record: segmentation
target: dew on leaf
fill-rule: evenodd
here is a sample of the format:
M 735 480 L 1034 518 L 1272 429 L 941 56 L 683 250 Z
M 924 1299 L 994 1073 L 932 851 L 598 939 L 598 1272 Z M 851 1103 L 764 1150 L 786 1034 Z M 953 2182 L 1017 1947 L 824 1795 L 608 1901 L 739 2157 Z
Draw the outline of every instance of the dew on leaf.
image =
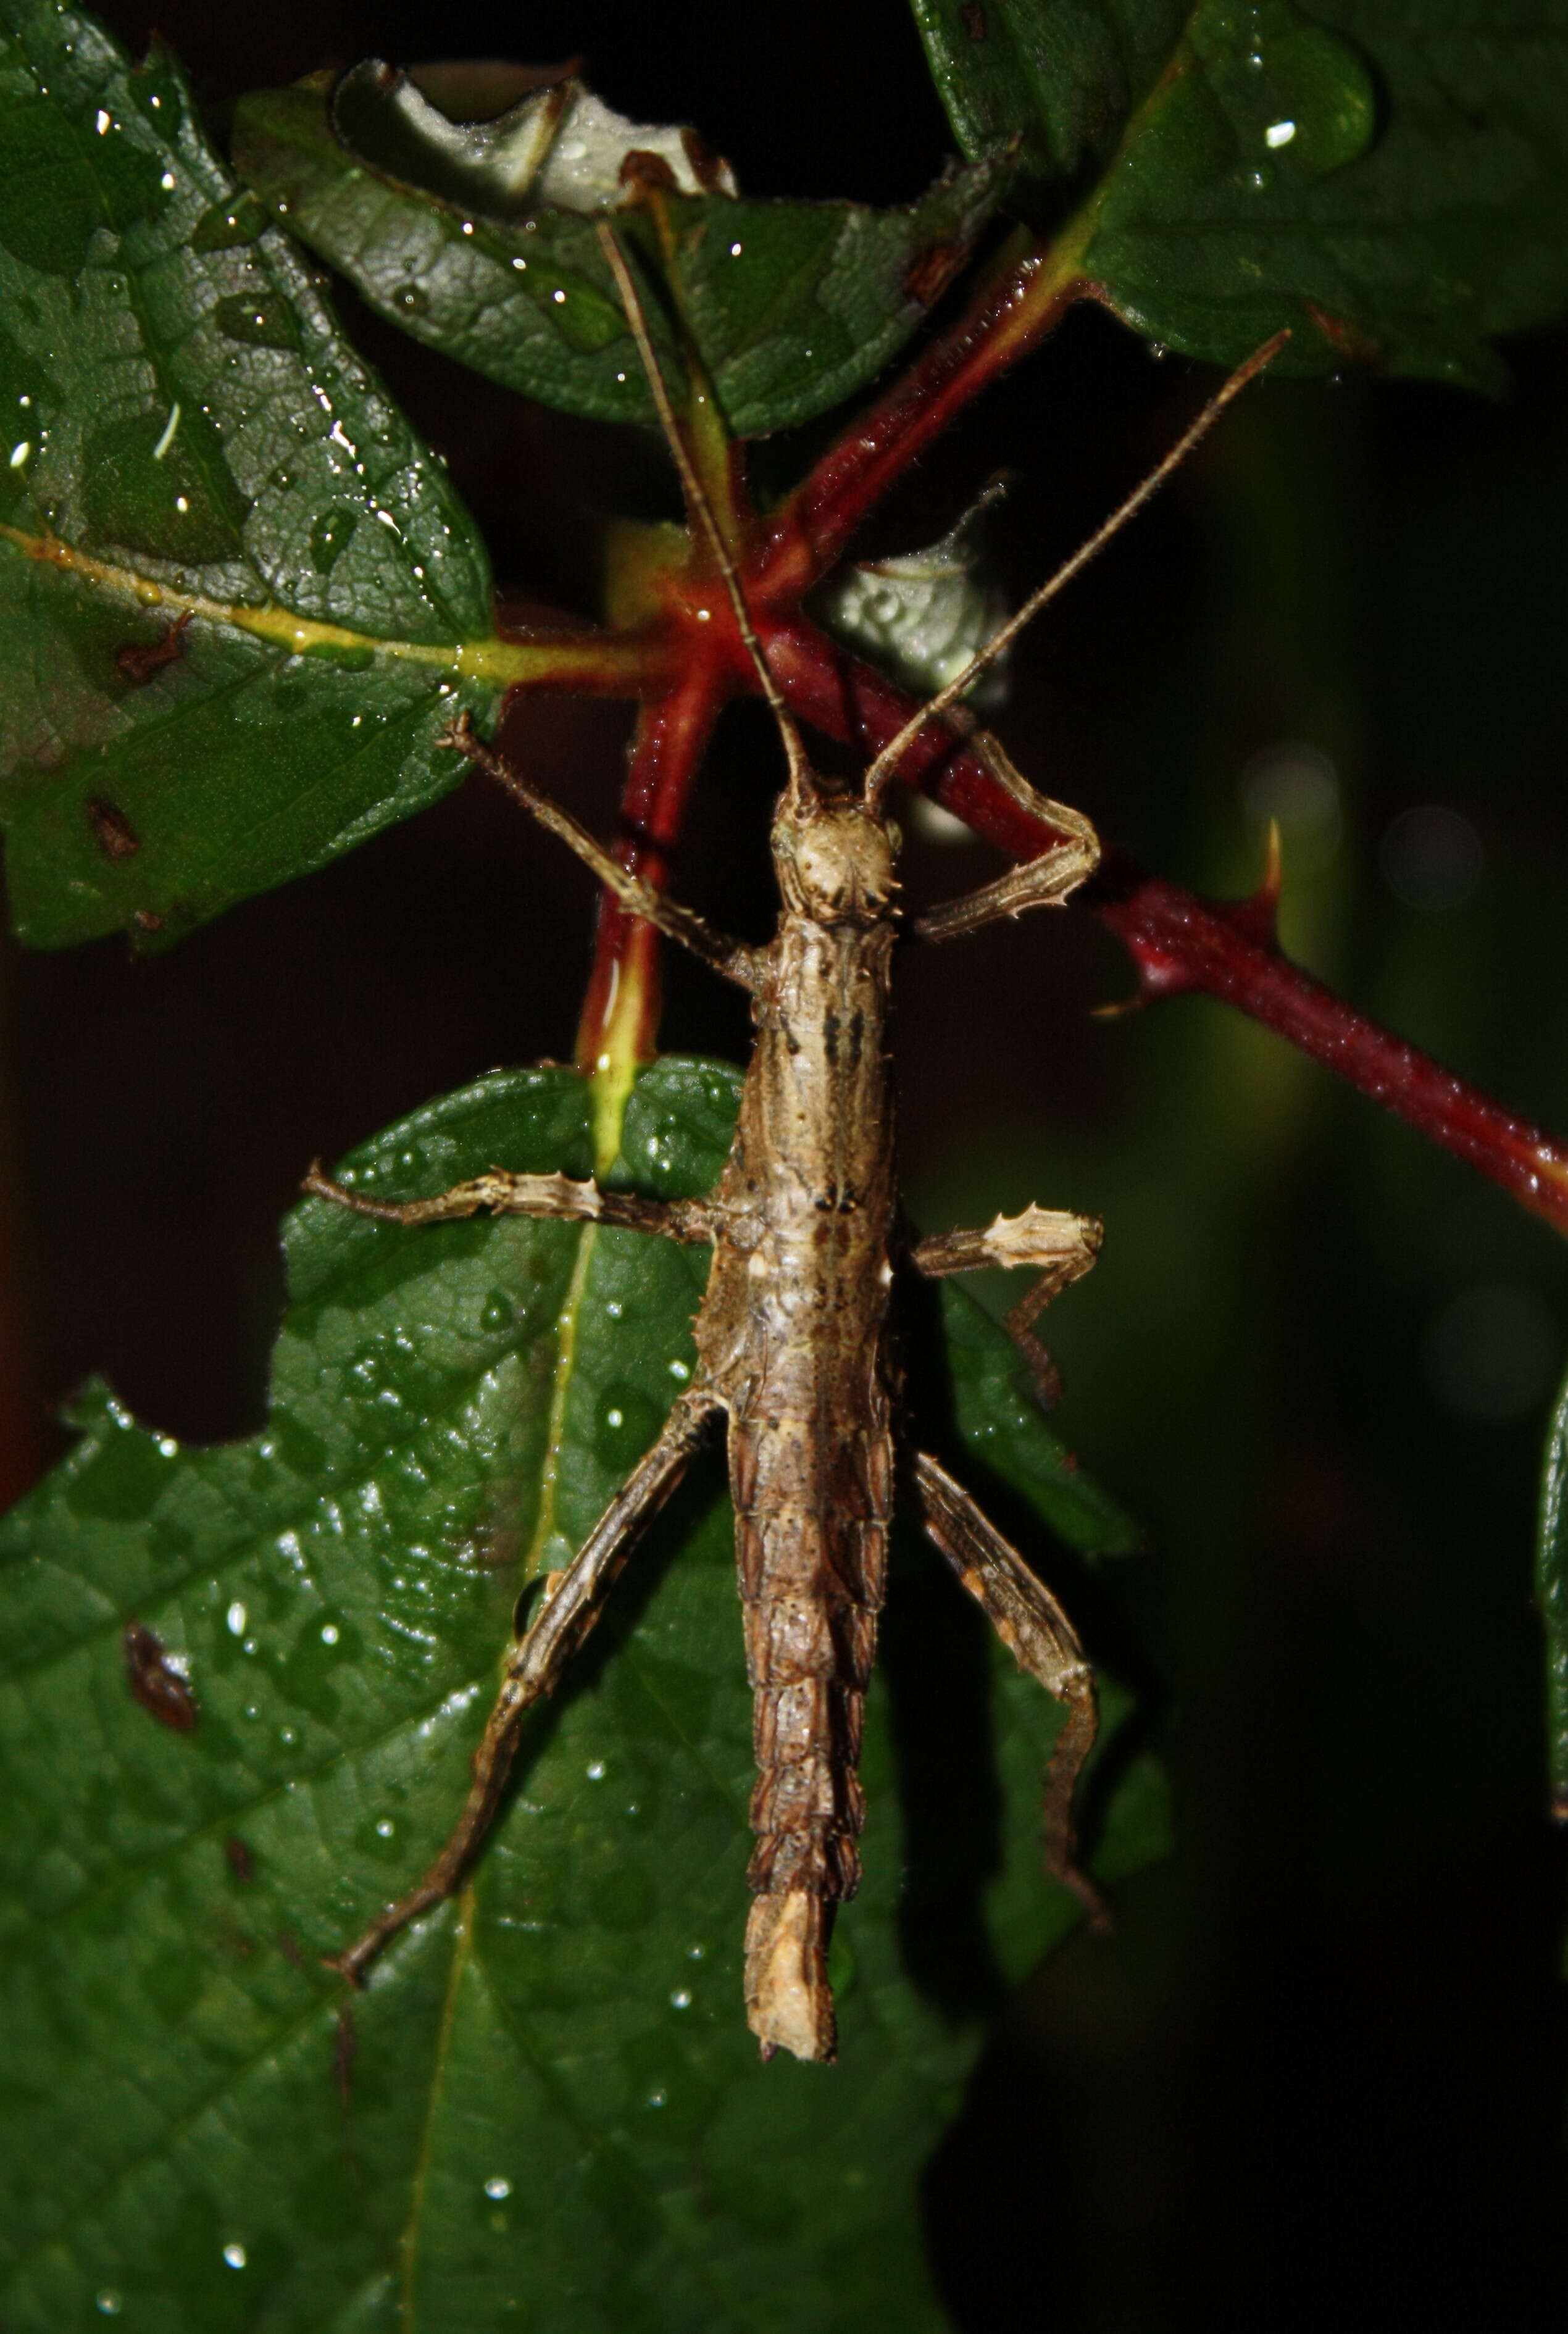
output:
M 1247 5 L 1203 11 L 1192 34 L 1210 89 L 1227 117 L 1254 190 L 1265 191 L 1276 174 L 1257 167 L 1261 153 L 1274 154 L 1292 178 L 1319 178 L 1352 162 L 1367 150 L 1376 127 L 1376 100 L 1371 74 L 1351 42 L 1309 19 L 1291 0 L 1247 0 Z
M 215 203 L 202 216 L 191 234 L 191 248 L 204 252 L 245 245 L 255 241 L 267 225 L 267 214 L 256 197 L 247 193 L 232 202 Z
M 512 2194 L 512 2184 L 505 2175 L 496 2175 L 486 2180 L 484 2184 L 484 2194 L 493 2201 L 502 2201 Z
M 334 502 L 322 511 L 318 511 L 311 527 L 311 563 L 318 574 L 329 575 L 355 539 L 355 527 L 360 525 L 360 513 L 343 502 Z
M 404 314 L 422 314 L 428 309 L 428 299 L 427 294 L 419 286 L 410 284 L 398 287 L 391 295 L 391 305 Z
M 217 328 L 228 339 L 240 344 L 264 346 L 282 350 L 293 350 L 299 346 L 298 325 L 291 305 L 281 298 L 246 294 L 230 294 L 216 302 L 211 313 Z

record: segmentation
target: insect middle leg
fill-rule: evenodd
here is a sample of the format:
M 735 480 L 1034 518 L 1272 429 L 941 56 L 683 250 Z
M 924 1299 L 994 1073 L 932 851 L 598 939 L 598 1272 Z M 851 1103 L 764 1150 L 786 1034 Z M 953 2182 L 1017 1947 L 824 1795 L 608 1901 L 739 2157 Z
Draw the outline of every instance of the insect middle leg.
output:
M 303 1189 L 360 1215 L 409 1228 L 469 1218 L 480 1210 L 564 1220 L 594 1221 L 698 1244 L 713 1239 L 713 1212 L 701 1200 L 664 1202 L 640 1194 L 605 1190 L 591 1179 L 580 1182 L 560 1172 L 528 1174 L 494 1169 L 430 1197 L 400 1202 L 374 1200 L 329 1178 L 317 1162 L 303 1180 Z
M 522 1722 L 530 1707 L 553 1691 L 569 1660 L 598 1619 L 608 1592 L 641 1534 L 678 1484 L 712 1417 L 722 1406 L 712 1394 L 696 1385 L 679 1398 L 659 1437 L 608 1506 L 569 1567 L 556 1580 L 524 1635 L 515 1640 L 506 1657 L 504 1679 L 473 1760 L 473 1779 L 466 1806 L 446 1844 L 418 1885 L 370 1924 L 355 1943 L 326 1963 L 357 1985 L 371 1960 L 400 1928 L 454 1893 L 493 1823 L 513 1760 Z
M 1049 1353 L 1034 1331 L 1034 1323 L 1046 1304 L 1093 1266 L 1103 1241 L 1103 1226 L 1098 1219 L 1063 1210 L 1048 1210 L 1031 1205 L 1015 1218 L 998 1215 L 988 1228 L 936 1235 L 916 1244 L 909 1260 L 926 1277 L 938 1278 L 986 1266 L 1034 1268 L 1040 1277 L 1005 1316 L 1005 1326 L 1030 1365 L 1043 1403 L 1051 1407 L 1060 1396 L 1060 1375 Z
M 1082 1901 L 1096 1926 L 1109 1925 L 1108 1907 L 1092 1880 L 1079 1868 L 1073 1801 L 1078 1777 L 1097 1734 L 1098 1712 L 1093 1675 L 1075 1631 L 1063 1608 L 966 1490 L 928 1453 L 915 1452 L 911 1471 L 926 1530 L 1021 1665 L 1065 1706 L 1065 1715 L 1046 1774 L 1042 1811 L 1046 1866 Z

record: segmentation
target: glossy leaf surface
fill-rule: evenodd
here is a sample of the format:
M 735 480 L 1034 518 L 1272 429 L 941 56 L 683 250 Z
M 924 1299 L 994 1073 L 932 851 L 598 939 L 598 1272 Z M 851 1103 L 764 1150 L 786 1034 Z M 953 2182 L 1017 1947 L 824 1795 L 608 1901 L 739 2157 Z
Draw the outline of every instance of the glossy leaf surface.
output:
M 492 638 L 484 545 L 436 463 L 348 342 L 299 256 L 210 149 L 178 67 L 159 47 L 135 69 L 91 16 L 28 0 L 0 0 L 0 587 L 7 645 L 0 683 L 0 810 L 16 929 L 34 944 L 58 945 L 122 927 L 154 946 L 239 898 L 314 866 L 449 788 L 462 767 L 432 741 L 459 703 L 492 703 L 505 670 L 505 647 Z
M 1560 1820 L 1568 1815 L 1568 1388 L 1566 1384 L 1559 1394 L 1550 1425 L 1543 1472 L 1537 1548 L 1536 1594 L 1544 1635 L 1547 1748 L 1554 1805 Z
M 1079 224 L 1083 272 L 1122 317 L 1150 339 L 1231 364 L 1284 325 L 1295 334 L 1279 369 L 1314 372 L 1361 361 L 1390 371 L 1487 384 L 1498 372 L 1490 338 L 1552 317 L 1568 297 L 1568 10 L 1560 0 L 1467 0 L 1433 10 L 1398 0 L 1206 0 L 1183 7 L 1166 0 L 913 0 L 935 76 L 965 150 L 976 154 L 1018 132 L 1037 190 L 1089 165 L 1100 175 Z
M 498 217 L 426 186 L 447 187 L 447 156 L 433 153 L 424 185 L 372 164 L 338 136 L 326 88 L 304 85 L 251 96 L 238 109 L 235 149 L 237 167 L 264 198 L 285 205 L 291 228 L 341 271 L 380 313 L 484 374 L 548 404 L 601 419 L 653 421 L 654 410 L 590 215 L 543 207 L 525 217 Z M 879 212 L 855 204 L 797 204 L 668 193 L 659 198 L 672 240 L 663 267 L 732 432 L 756 437 L 820 414 L 872 379 L 906 339 L 955 270 L 997 196 L 1005 167 L 985 157 L 904 210 Z M 650 291 L 649 319 L 672 377 L 678 362 L 673 328 Z
M 451 1823 L 523 1577 L 563 1560 L 648 1441 L 688 1366 L 705 1255 L 633 1235 L 504 1220 L 403 1233 L 310 1201 L 287 1224 L 291 1290 L 265 1430 L 250 1443 L 181 1452 L 91 1394 L 75 1453 L 2 1528 L 0 1728 L 8 1807 L 3 1925 L 8 2030 L 0 2314 L 13 2334 L 94 2323 L 94 2308 L 162 2334 L 282 2329 L 669 2329 L 937 2326 L 917 2240 L 914 2188 L 1001 1984 L 1073 1924 L 1075 1907 L 1038 1869 L 1037 1798 L 1055 1706 L 1003 1658 L 922 1542 L 900 1549 L 865 1747 L 867 1879 L 834 1946 L 843 2026 L 836 2069 L 759 2064 L 739 1999 L 751 1739 L 728 1523 L 717 1454 L 665 1514 L 563 1693 L 525 1741 L 513 1798 L 464 1897 L 393 1944 L 352 2006 L 319 1962 L 421 1865 Z M 586 1167 L 587 1089 L 570 1071 L 501 1072 L 388 1132 L 351 1162 L 361 1189 L 424 1191 L 489 1164 Z M 954 1298 L 957 1435 L 1085 1550 L 1129 1543 L 1127 1519 L 1073 1471 L 1020 1390 L 999 1333 Z M 665 1194 L 705 1188 L 726 1146 L 737 1083 L 722 1066 L 669 1059 L 643 1076 L 625 1127 L 637 1181 Z M 1159 1853 L 1164 1815 L 1158 1772 L 1138 1761 L 1117 1787 L 1096 1859 L 1109 1877 Z M 126 1670 L 128 1622 L 184 1683 L 195 1725 L 164 1723 Z

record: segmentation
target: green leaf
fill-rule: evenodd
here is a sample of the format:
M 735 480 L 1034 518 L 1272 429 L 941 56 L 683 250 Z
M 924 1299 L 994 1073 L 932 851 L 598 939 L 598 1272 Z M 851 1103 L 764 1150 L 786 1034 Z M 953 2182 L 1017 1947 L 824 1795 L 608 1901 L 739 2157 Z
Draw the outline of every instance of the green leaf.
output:
M 286 1226 L 291 1287 L 265 1429 L 248 1443 L 183 1452 L 91 1393 L 72 1458 L 0 1528 L 0 1746 L 8 1809 L 0 1934 L 10 2014 L 3 2086 L 11 2140 L 0 2175 L 0 2312 L 11 2334 L 53 2334 L 111 2313 L 163 2334 L 407 2329 L 467 2334 L 519 2321 L 547 2334 L 940 2325 L 920 2262 L 914 2187 L 1002 1982 L 1073 1924 L 1073 1904 L 1039 1872 L 1036 1801 L 1055 1705 L 989 1645 L 972 1609 L 920 1542 L 900 1547 L 866 1735 L 867 1878 L 836 1946 L 842 2055 L 833 2069 L 758 2061 L 739 1999 L 751 1742 L 730 1537 L 717 1454 L 660 1519 L 562 1694 L 524 1741 L 515 1791 L 465 1895 L 393 1943 L 352 2005 L 318 1963 L 420 1866 L 453 1820 L 521 1579 L 569 1550 L 649 1439 L 689 1364 L 702 1255 L 635 1235 L 507 1220 L 408 1233 L 309 1201 Z M 351 1162 L 361 1189 L 425 1191 L 492 1162 L 583 1172 L 590 1155 L 587 1087 L 571 1072 L 498 1073 L 386 1133 Z M 705 1188 L 725 1152 L 737 1083 L 722 1066 L 670 1059 L 643 1076 L 628 1114 L 624 1156 L 659 1193 Z M 984 1414 L 1000 1335 L 971 1316 L 955 1368 L 963 1437 L 1038 1487 L 1055 1520 L 1088 1547 L 1125 1530 L 1036 1421 Z M 1117 1785 L 1096 1857 L 1111 1876 L 1159 1853 L 1165 1816 L 1159 1772 L 1142 1760 Z M 159 1694 L 155 1637 L 186 1677 Z
M 1568 1816 L 1568 1384 L 1561 1390 L 1550 1426 L 1542 1477 L 1537 1545 L 1536 1595 L 1544 1629 L 1546 1668 L 1546 1716 L 1549 1770 L 1554 1806 L 1560 1818 Z
M 335 265 L 383 316 L 480 372 L 548 404 L 601 419 L 653 421 L 655 411 L 589 211 L 537 203 L 523 217 L 475 199 L 486 181 L 456 180 L 449 147 L 407 104 L 407 82 L 376 65 L 359 68 L 344 86 L 335 130 L 330 95 L 319 82 L 252 95 L 237 109 L 236 164 L 259 193 L 285 207 L 291 228 Z M 731 431 L 754 437 L 815 417 L 871 381 L 902 344 L 952 274 L 995 203 L 1009 164 L 986 158 L 938 183 L 909 208 L 879 212 L 860 205 L 744 201 L 724 194 L 662 194 L 672 245 L 659 267 L 692 336 Z M 650 326 L 673 378 L 678 367 L 675 333 L 656 296 L 649 297 Z M 622 212 L 623 231 L 656 248 L 643 217 Z
M 1232 364 L 1284 325 L 1295 335 L 1277 368 L 1305 374 L 1362 360 L 1388 371 L 1491 386 L 1500 378 L 1491 338 L 1555 316 L 1568 301 L 1568 5 L 1556 0 L 1475 0 L 1416 7 L 1404 0 L 912 0 L 935 76 L 965 150 L 987 151 L 1006 132 L 1023 135 L 1024 165 L 1039 183 L 1062 179 L 1092 156 L 1104 172 L 1069 233 L 1087 279 L 1135 330 L 1190 354 Z
M 35 0 L 0 1 L 0 593 L 5 647 L 0 689 L 0 804 L 15 923 L 25 940 L 54 946 L 122 927 L 155 945 L 240 898 L 315 866 L 451 787 L 463 766 L 432 741 L 459 705 L 490 705 L 509 672 L 508 651 L 491 637 L 488 568 L 479 538 L 436 463 L 348 342 L 298 255 L 209 149 L 178 68 L 160 47 L 135 70 L 93 18 Z

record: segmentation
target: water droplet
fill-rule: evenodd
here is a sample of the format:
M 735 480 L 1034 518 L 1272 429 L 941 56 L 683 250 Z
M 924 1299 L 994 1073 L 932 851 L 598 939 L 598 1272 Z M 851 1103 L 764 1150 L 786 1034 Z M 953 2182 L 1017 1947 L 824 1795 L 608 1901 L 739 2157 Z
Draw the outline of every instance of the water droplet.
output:
M 1251 0 L 1246 11 L 1252 36 L 1246 53 L 1238 57 L 1236 10 L 1203 11 L 1192 35 L 1203 69 L 1200 86 L 1177 96 L 1182 108 L 1212 107 L 1216 99 L 1235 140 L 1230 159 L 1214 150 L 1216 175 L 1235 166 L 1236 148 L 1251 188 L 1265 191 L 1277 173 L 1257 168 L 1260 153 L 1275 153 L 1290 178 L 1319 178 L 1361 157 L 1376 130 L 1376 101 L 1371 73 L 1351 42 L 1309 19 L 1291 0 Z
M 743 250 L 743 244 L 737 241 L 733 243 L 729 247 L 729 256 L 740 256 Z
M 320 1633 L 322 1642 L 329 1645 L 334 1645 L 339 1642 L 341 1633 L 336 1624 L 329 1622 L 322 1626 Z
M 512 2194 L 512 2184 L 506 2176 L 495 2174 L 484 2183 L 484 2194 L 493 2201 L 502 2201 Z
M 514 1322 L 514 1309 L 510 1299 L 501 1290 L 493 1290 L 487 1297 L 481 1314 L 481 1326 L 486 1333 L 498 1334 L 510 1328 Z
M 245 1629 L 247 1618 L 246 1608 L 242 1602 L 236 1600 L 229 1605 L 226 1616 L 226 1625 L 231 1634 L 237 1637 L 243 1637 Z
M 693 1999 L 690 1991 L 682 1987 L 674 1991 L 670 1996 L 671 2006 L 678 2010 L 685 2010 L 690 2006 Z
M 117 2315 L 121 2311 L 123 2305 L 122 2295 L 111 2289 L 101 2289 L 95 2297 L 95 2306 L 100 2312 L 106 2315 Z
M 175 176 L 172 172 L 167 170 L 160 175 L 159 185 L 166 191 L 174 191 L 177 182 Z
M 376 1822 L 375 1828 L 378 1837 L 387 1840 L 394 1836 L 396 1826 L 390 1818 L 382 1818 Z
M 100 108 L 95 116 L 95 129 L 98 134 L 104 135 L 113 125 L 112 118 L 107 111 Z
M 14 447 L 9 457 L 9 467 L 14 470 L 20 469 L 30 458 L 33 449 L 30 440 L 22 440 Z
M 650 2108 L 661 2108 L 667 2104 L 667 2095 L 663 2089 L 656 2089 L 648 2095 L 648 2104 Z
M 401 313 L 409 314 L 421 314 L 427 312 L 428 305 L 428 294 L 418 285 L 409 284 L 399 287 L 391 294 L 391 304 Z
M 351 540 L 359 523 L 359 513 L 345 506 L 332 506 L 318 515 L 312 526 L 309 545 L 312 562 L 320 574 L 330 574 Z
M 232 294 L 217 301 L 211 313 L 218 330 L 228 339 L 240 344 L 293 350 L 299 346 L 298 324 L 288 303 L 274 295 Z
M 226 2265 L 235 2270 L 243 2270 L 246 2265 L 247 2256 L 244 2244 L 232 2241 L 222 2248 L 222 2257 Z
M 587 1779 L 597 1781 L 603 1779 L 606 1773 L 606 1765 L 602 1760 L 595 1760 L 589 1763 L 586 1770 Z

